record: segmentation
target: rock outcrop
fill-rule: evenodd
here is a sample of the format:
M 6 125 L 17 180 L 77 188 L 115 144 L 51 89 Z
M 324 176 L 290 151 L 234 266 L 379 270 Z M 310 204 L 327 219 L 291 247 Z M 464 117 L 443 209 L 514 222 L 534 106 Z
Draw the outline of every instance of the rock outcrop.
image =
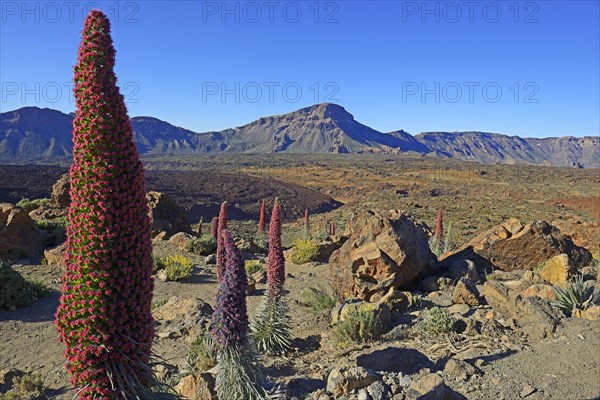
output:
M 70 205 L 70 184 L 69 173 L 62 175 L 57 182 L 53 185 L 51 197 L 51 203 L 58 206 L 67 207 Z
M 519 220 L 513 218 L 478 235 L 457 252 L 443 260 L 443 265 L 450 265 L 460 260 L 473 260 L 478 267 L 494 266 L 505 271 L 511 271 L 517 269 L 524 269 L 531 270 L 555 256 L 565 253 L 571 265 L 576 268 L 584 267 L 590 263 L 592 256 L 588 250 L 575 244 L 570 238 L 564 235 L 555 227 L 544 221 L 539 221 L 523 226 Z
M 186 216 L 185 210 L 180 206 L 169 196 L 161 192 L 150 191 L 147 196 L 148 203 L 150 208 L 149 212 L 152 222 L 152 237 L 154 238 L 160 234 L 162 239 L 166 240 L 178 232 L 193 233 Z
M 357 297 L 370 301 L 378 301 L 391 287 L 402 288 L 412 285 L 417 277 L 436 261 L 430 250 L 425 233 L 411 218 L 396 211 L 391 211 L 387 216 L 371 211 L 367 212 L 354 217 L 347 225 L 345 235 L 350 238 L 337 250 L 331 256 L 330 263 L 337 282 Z

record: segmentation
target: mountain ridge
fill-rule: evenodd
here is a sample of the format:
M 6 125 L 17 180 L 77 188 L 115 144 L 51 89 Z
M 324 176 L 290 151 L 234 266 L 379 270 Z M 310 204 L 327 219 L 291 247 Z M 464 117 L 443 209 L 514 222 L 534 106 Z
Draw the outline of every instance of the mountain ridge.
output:
M 600 167 L 600 138 L 591 136 L 573 137 L 524 138 L 516 135 L 474 131 L 460 132 L 422 132 L 414 136 L 403 130 L 381 132 L 359 122 L 342 106 L 330 103 L 320 103 L 288 113 L 262 117 L 244 125 L 219 131 L 197 132 L 180 127 L 151 116 L 137 116 L 130 119 L 136 145 L 142 155 L 234 153 L 277 153 L 310 154 L 369 153 L 392 154 L 410 153 L 488 163 L 517 163 L 577 167 Z M 71 155 L 71 132 L 74 113 L 67 114 L 48 108 L 24 107 L 16 110 L 0 113 L 0 161 L 18 161 L 22 159 L 63 157 Z

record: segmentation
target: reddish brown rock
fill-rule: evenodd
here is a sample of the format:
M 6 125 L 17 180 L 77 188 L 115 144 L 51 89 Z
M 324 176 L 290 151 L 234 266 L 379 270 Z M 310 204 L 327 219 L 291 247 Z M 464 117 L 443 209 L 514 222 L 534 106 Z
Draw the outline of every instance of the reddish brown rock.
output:
M 26 211 L 9 203 L 0 203 L 0 258 L 12 260 L 17 260 L 26 257 L 37 259 L 41 258 L 44 246 L 41 234 L 35 223 Z
M 354 218 L 348 222 L 345 235 L 350 238 L 331 255 L 330 262 L 334 274 L 339 285 L 344 287 L 353 295 L 363 299 L 370 300 L 372 296 L 378 297 L 388 292 L 391 287 L 402 288 L 412 283 L 423 272 L 436 261 L 430 251 L 426 235 L 411 218 L 396 211 L 385 214 L 369 211 Z
M 179 232 L 192 233 L 192 230 L 186 216 L 185 210 L 181 207 L 170 197 L 163 193 L 151 191 L 147 194 L 147 198 L 149 205 L 149 212 L 152 222 L 152 237 L 155 238 L 159 233 L 164 232 L 163 239 L 168 239 L 175 234 Z
M 62 175 L 57 182 L 53 185 L 51 197 L 51 203 L 58 206 L 65 207 L 69 207 L 70 203 L 70 186 L 69 173 Z
M 535 296 L 549 300 L 555 300 L 556 298 L 554 291 L 551 286 L 543 284 L 534 284 L 524 291 L 523 294 L 524 297 L 528 297 Z
M 537 221 L 525 226 L 515 219 L 511 219 L 478 235 L 454 254 L 444 259 L 444 264 L 449 265 L 461 259 L 473 260 L 477 266 L 484 266 L 493 265 L 498 268 L 507 271 L 518 269 L 532 270 L 538 265 L 559 254 L 566 254 L 571 264 L 576 268 L 588 265 L 592 258 L 591 253 L 586 249 L 577 245 L 568 237 L 564 235 L 555 227 L 544 221 Z

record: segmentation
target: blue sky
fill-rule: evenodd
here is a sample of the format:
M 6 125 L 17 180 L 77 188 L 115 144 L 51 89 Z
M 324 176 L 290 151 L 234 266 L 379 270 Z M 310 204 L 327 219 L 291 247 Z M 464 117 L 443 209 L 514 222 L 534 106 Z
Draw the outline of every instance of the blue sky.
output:
M 470 7 L 463 1 L 248 1 L 240 2 L 202 1 L 74 1 L 0 1 L 0 111 L 7 111 L 30 105 L 74 111 L 70 85 L 85 11 L 97 5 L 112 19 L 112 35 L 117 54 L 116 72 L 131 116 L 150 115 L 199 132 L 239 126 L 263 116 L 289 112 L 318 102 L 335 102 L 345 107 L 357 120 L 383 132 L 402 129 L 414 134 L 424 131 L 487 131 L 530 137 L 599 135 L 600 129 L 600 14 L 599 1 L 474 1 Z

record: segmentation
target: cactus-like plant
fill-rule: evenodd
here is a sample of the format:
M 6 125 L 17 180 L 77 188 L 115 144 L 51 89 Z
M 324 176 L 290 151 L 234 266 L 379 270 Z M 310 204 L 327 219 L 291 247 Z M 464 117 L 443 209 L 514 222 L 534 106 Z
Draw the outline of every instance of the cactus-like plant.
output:
M 65 259 L 66 268 L 56 320 L 60 340 L 65 344 L 66 369 L 72 374 L 71 383 L 79 388 L 78 395 L 81 399 L 157 398 L 157 394 L 150 392 L 155 380 L 149 365 L 154 332 L 151 305 L 153 293 L 151 231 L 142 164 L 133 141 L 133 136 L 123 97 L 120 93 L 114 71 L 115 51 L 112 44 L 109 19 L 100 11 L 92 10 L 85 20 L 74 78 L 74 92 L 77 109 L 73 125 L 73 163 L 70 169 L 70 198 Z
M 259 218 L 258 233 L 262 235 L 265 231 L 266 225 L 266 205 L 265 200 L 262 200 L 262 201 Z
M 199 221 L 197 230 L 196 235 L 198 237 L 202 237 L 203 218 L 202 216 L 201 216 Z
M 600 293 L 595 293 L 593 285 L 586 286 L 582 275 L 578 275 L 571 280 L 567 282 L 565 287 L 554 287 L 553 289 L 556 299 L 550 302 L 554 307 L 560 310 L 567 316 L 571 316 L 574 310 L 585 310 L 591 306 L 600 304 Z
M 216 239 L 217 239 L 218 223 L 218 217 L 213 217 L 212 221 L 211 219 L 210 231 L 210 235 Z
M 455 250 L 456 246 L 454 242 L 454 233 L 453 224 L 451 220 L 448 224 L 446 235 L 444 237 L 444 243 L 443 250 L 442 250 L 444 254 L 447 253 L 451 252 Z
M 226 251 L 224 245 L 222 231 L 227 229 L 227 203 L 225 200 L 221 205 L 218 221 L 217 236 L 217 243 L 216 266 L 217 279 L 219 283 L 222 280 L 225 268 L 225 263 Z
M 330 236 L 335 236 L 336 232 L 336 225 L 335 221 L 332 221 L 330 227 Z
M 248 322 L 246 298 L 247 278 L 241 253 L 228 230 L 224 229 L 220 234 L 223 238 L 226 260 L 224 274 L 219 286 L 219 294 L 217 300 L 217 306 L 213 314 L 211 332 L 218 352 L 217 359 L 216 392 L 220 400 L 233 400 L 246 399 L 251 400 L 267 398 L 267 392 L 264 388 L 265 379 L 257 363 L 256 357 L 249 346 L 248 333 Z
M 276 198 L 269 227 L 269 242 L 268 265 L 268 290 L 261 303 L 257 309 L 251 325 L 251 336 L 254 344 L 259 351 L 275 354 L 285 354 L 291 347 L 291 338 L 290 329 L 291 321 L 287 304 L 284 297 L 285 267 L 285 262 L 281 240 L 282 216 L 281 208 Z

